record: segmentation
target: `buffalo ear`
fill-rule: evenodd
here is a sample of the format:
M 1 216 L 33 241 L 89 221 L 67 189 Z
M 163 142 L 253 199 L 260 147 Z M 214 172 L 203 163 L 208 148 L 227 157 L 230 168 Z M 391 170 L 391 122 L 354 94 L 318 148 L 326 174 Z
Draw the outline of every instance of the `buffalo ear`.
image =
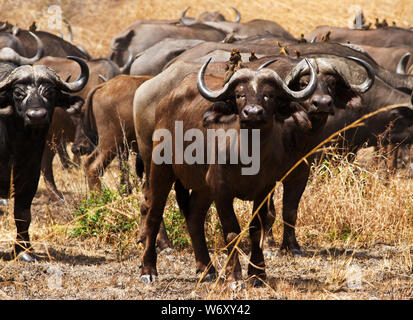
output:
M 359 108 L 364 107 L 364 104 L 361 95 L 357 92 L 351 89 L 348 85 L 343 84 L 339 86 L 338 85 L 335 93 L 335 97 L 334 101 L 335 107 L 342 109 L 348 108 L 351 109 L 355 109 Z
M 220 101 L 213 104 L 204 112 L 203 117 L 203 126 L 206 127 L 212 124 L 225 124 L 233 122 L 236 118 L 237 110 L 234 104 L 228 101 Z
M 79 96 L 71 95 L 63 93 L 60 93 L 57 105 L 62 108 L 67 112 L 70 114 L 79 113 L 84 103 L 84 99 Z
M 413 119 L 413 110 L 408 107 L 399 107 L 391 110 L 391 112 L 395 115 L 403 117 L 409 119 Z

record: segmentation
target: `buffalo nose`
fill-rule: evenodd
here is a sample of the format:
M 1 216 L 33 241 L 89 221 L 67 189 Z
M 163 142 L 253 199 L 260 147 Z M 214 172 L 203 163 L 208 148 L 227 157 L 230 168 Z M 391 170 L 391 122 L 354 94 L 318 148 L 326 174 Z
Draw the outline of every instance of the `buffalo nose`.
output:
M 242 110 L 242 114 L 244 118 L 248 119 L 249 118 L 261 117 L 264 113 L 264 109 L 262 107 L 255 105 L 250 105 L 252 106 L 247 106 Z
M 46 116 L 47 112 L 45 109 L 41 108 L 37 109 L 31 109 L 26 112 L 26 114 L 29 118 L 34 119 L 44 118 Z
M 314 107 L 316 107 L 318 112 L 327 112 L 331 113 L 333 110 L 333 101 L 331 96 L 329 95 L 316 95 L 312 98 L 311 102 Z

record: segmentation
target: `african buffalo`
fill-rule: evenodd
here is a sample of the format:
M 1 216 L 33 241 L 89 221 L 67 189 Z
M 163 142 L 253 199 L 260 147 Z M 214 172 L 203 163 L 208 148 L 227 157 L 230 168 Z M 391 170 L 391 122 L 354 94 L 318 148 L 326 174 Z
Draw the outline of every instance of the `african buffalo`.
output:
M 68 57 L 80 64 L 81 74 L 77 80 L 69 83 L 64 81 L 52 70 L 44 66 L 23 66 L 17 67 L 7 64 L 1 64 L 0 102 L 0 196 L 8 198 L 12 189 L 14 193 L 14 217 L 17 230 L 17 236 L 13 253 L 24 261 L 34 261 L 36 257 L 31 246 L 28 231 L 31 220 L 31 204 L 38 185 L 42 155 L 50 122 L 52 118 L 55 106 L 59 106 L 70 113 L 78 110 L 83 102 L 82 98 L 66 93 L 74 93 L 79 91 L 86 85 L 89 74 L 87 64 L 77 57 Z
M 349 42 L 354 44 L 367 45 L 379 47 L 395 47 L 412 46 L 413 40 L 413 31 L 407 29 L 396 27 L 390 27 L 375 29 L 362 30 L 327 26 L 320 26 L 305 35 L 305 39 L 309 42 L 316 37 L 319 42 L 321 38 L 327 34 L 329 34 L 329 40 L 332 42 L 345 43 Z
M 34 54 L 35 55 L 30 58 L 21 55 L 27 51 L 21 46 L 21 42 L 14 36 L 10 34 L 6 33 L 0 33 L 0 42 L 2 42 L 0 45 L 0 61 L 5 61 L 13 63 L 17 65 L 29 65 L 33 64 L 41 58 L 44 54 L 44 45 L 42 41 L 33 33 L 29 32 L 30 36 L 33 38 L 36 43 L 36 50 Z
M 161 72 L 166 64 L 186 50 L 205 41 L 194 39 L 182 39 L 166 38 L 140 53 L 133 62 L 130 68 L 129 75 L 156 75 Z
M 269 34 L 283 38 L 287 40 L 293 41 L 297 40 L 291 34 L 278 24 L 272 21 L 266 20 L 256 19 L 245 23 L 241 23 L 238 21 L 233 22 L 225 21 L 202 21 L 202 26 L 203 25 L 211 27 L 220 30 L 226 34 L 226 39 L 225 37 L 224 42 L 233 42 L 238 40 L 242 40 L 253 36 Z M 199 20 L 191 21 L 186 20 L 184 16 L 185 10 L 182 16 L 181 21 L 183 25 L 192 26 L 201 23 Z
M 85 170 L 90 190 L 100 190 L 100 181 L 99 177 L 103 175 L 105 169 L 117 155 L 122 173 L 121 180 L 121 185 L 126 186 L 126 191 L 131 192 L 132 187 L 129 182 L 129 171 L 127 168 L 127 162 L 129 151 L 138 152 L 133 121 L 133 99 L 136 89 L 143 83 L 152 77 L 148 76 L 136 76 L 120 75 L 94 88 L 87 97 L 85 105 L 82 109 L 82 117 L 80 125 L 77 127 L 75 140 L 72 146 L 72 152 L 77 155 L 83 155 L 88 154 L 84 162 Z M 139 173 L 143 170 L 138 168 L 138 175 L 143 175 Z M 139 155 L 137 161 L 139 163 Z
M 149 177 L 152 145 L 152 135 L 154 130 L 155 120 L 155 113 L 156 107 L 164 96 L 174 89 L 188 74 L 199 71 L 200 64 L 188 63 L 179 61 L 151 79 L 143 83 L 135 92 L 133 103 L 133 118 L 135 131 L 141 157 L 143 164 L 145 177 L 142 189 L 144 200 L 147 199 L 147 177 Z M 168 247 L 170 243 L 165 231 L 164 224 L 162 224 L 160 234 L 157 240 L 160 248 Z M 225 72 L 225 68 L 224 64 L 218 64 L 214 63 L 208 70 L 211 74 L 215 74 L 223 77 Z M 142 204 L 140 210 L 142 216 L 141 221 L 141 230 L 143 230 L 143 223 L 145 219 L 147 211 L 146 205 Z
M 44 48 L 44 56 L 64 57 L 69 56 L 76 56 L 88 60 L 90 59 L 90 56 L 71 43 L 66 41 L 55 35 L 44 31 L 34 31 L 33 33 L 43 42 Z M 16 36 L 21 42 L 27 55 L 32 56 L 36 53 L 37 49 L 37 45 L 35 40 L 30 36 L 29 31 L 20 29 L 16 35 Z
M 201 25 L 189 26 L 191 27 L 171 24 L 150 24 L 141 23 L 137 24 L 133 24 L 128 27 L 121 33 L 111 40 L 111 50 L 109 54 L 110 59 L 119 65 L 124 65 L 127 60 L 129 55 L 128 50 L 135 56 L 139 53 L 151 47 L 166 38 L 187 39 L 194 39 L 208 41 L 220 41 L 224 39 L 225 35 L 222 31 L 209 27 Z
M 157 163 L 153 160 L 151 164 L 149 188 L 149 208 L 145 226 L 145 249 L 142 261 L 142 280 L 151 281 L 152 276 L 156 276 L 156 254 L 154 250 L 154 244 L 167 194 L 173 182 L 178 180 L 183 189 L 193 189 L 183 210 L 195 252 L 197 271 L 214 274 L 215 270 L 211 267 L 203 229 L 205 215 L 212 201 L 216 204 L 230 252 L 240 231 L 232 206 L 233 197 L 254 200 L 254 211 L 258 208 L 275 183 L 294 163 L 290 159 L 294 151 L 301 151 L 302 138 L 294 134 L 295 130 L 287 130 L 280 122 L 291 113 L 301 113 L 302 107 L 296 108 L 296 100 L 305 100 L 312 96 L 317 87 L 314 67 L 301 62 L 286 76 L 290 85 L 298 87 L 300 94 L 288 88 L 274 70 L 266 69 L 255 71 L 244 69 L 238 70 L 224 88 L 212 91 L 206 87 L 203 76 L 205 64 L 198 75 L 198 89 L 204 100 L 197 94 L 194 84 L 194 76 L 188 76 L 180 85 L 161 101 L 156 111 L 155 129 L 168 129 L 172 134 L 172 160 L 175 155 L 174 132 L 175 121 L 182 121 L 183 131 L 195 128 L 207 136 L 206 128 L 232 129 L 239 133 L 240 128 L 260 128 L 259 142 L 260 146 L 259 169 L 254 175 L 243 175 L 241 165 L 227 164 L 202 164 L 191 165 L 185 162 Z M 267 223 L 267 210 L 260 209 L 250 227 L 250 236 L 252 243 L 251 261 L 248 271 L 251 276 L 265 278 L 264 263 L 260 242 L 262 225 Z M 354 103 L 351 99 L 358 92 L 368 90 L 372 83 L 372 68 L 368 67 L 369 78 L 361 85 L 350 84 L 341 78 L 344 87 L 341 92 L 335 88 L 336 82 L 331 82 L 337 95 L 345 95 L 336 100 L 341 104 Z M 287 191 L 284 201 L 286 213 L 285 217 L 293 217 L 307 179 L 298 188 L 285 186 Z M 317 89 L 321 91 L 313 96 L 312 108 L 326 114 L 332 107 L 333 100 L 328 100 L 325 93 L 330 94 L 325 84 Z M 242 276 L 236 251 L 228 265 L 229 278 L 237 280 Z M 207 81 L 217 87 L 223 83 L 221 78 L 208 77 Z M 210 147 L 205 139 L 201 147 L 206 155 Z M 290 245 L 288 229 L 285 233 L 286 245 Z M 327 64 L 320 59 L 318 70 Z M 292 186 L 298 182 L 293 178 L 288 179 Z M 311 74 L 309 82 L 306 73 L 309 68 Z M 154 140 L 154 150 L 161 144 Z M 184 142 L 182 149 L 187 148 L 189 143 Z M 223 150 L 229 151 L 228 142 Z M 315 115 L 315 123 L 321 118 Z M 310 109 L 309 114 L 318 112 Z M 327 79 L 333 75 L 326 74 Z
M 57 151 L 62 162 L 65 167 L 69 166 L 70 162 L 69 156 L 66 150 L 66 144 L 74 141 L 77 124 L 77 118 L 70 115 L 62 110 L 57 109 L 53 116 L 49 129 L 42 161 L 41 169 L 44 179 L 49 198 L 57 200 L 63 199 L 63 194 L 57 188 L 54 179 L 52 162 Z M 85 101 L 88 94 L 91 90 L 102 82 L 101 78 L 110 79 L 121 73 L 118 66 L 108 59 L 103 58 L 99 58 L 86 61 L 89 69 L 89 78 L 88 82 L 81 91 L 77 92 L 76 95 L 82 97 Z M 48 56 L 35 63 L 35 65 L 44 65 L 52 69 L 63 79 L 67 79 L 68 77 L 75 78 L 79 76 L 80 72 L 78 65 L 73 61 L 69 59 L 57 57 L 52 57 Z

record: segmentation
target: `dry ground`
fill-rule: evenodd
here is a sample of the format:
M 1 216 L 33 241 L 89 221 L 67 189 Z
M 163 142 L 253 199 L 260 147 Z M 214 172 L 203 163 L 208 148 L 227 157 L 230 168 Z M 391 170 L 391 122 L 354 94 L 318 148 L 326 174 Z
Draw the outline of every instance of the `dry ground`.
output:
M 92 237 L 73 237 L 70 232 L 76 227 L 74 212 L 88 195 L 83 170 L 64 170 L 56 158 L 54 164 L 57 186 L 65 193 L 65 202 L 48 202 L 42 180 L 32 207 L 33 218 L 30 231 L 36 251 L 43 258 L 35 264 L 25 264 L 8 258 L 15 234 L 11 204 L 0 218 L 0 299 L 409 299 L 413 298 L 413 180 L 407 171 L 392 173 L 363 156 L 358 163 L 321 164 L 313 168 L 313 174 L 300 204 L 296 235 L 306 255 L 300 258 L 276 254 L 282 235 L 282 222 L 278 215 L 273 231 L 277 246 L 268 249 L 266 260 L 268 280 L 263 288 L 251 288 L 247 282 L 244 290 L 230 290 L 225 283 L 197 283 L 193 256 L 184 226 L 170 228 L 177 249 L 160 252 L 158 262 L 159 280 L 151 286 L 139 282 L 142 247 L 136 243 L 138 231 L 136 227 L 125 233 L 108 232 Z M 110 39 L 130 23 L 139 18 L 176 18 L 186 6 L 191 5 L 191 16 L 212 8 L 232 16 L 229 6 L 237 6 L 246 21 L 255 18 L 273 19 L 297 36 L 321 24 L 347 25 L 355 5 L 362 6 L 367 19 L 371 21 L 377 16 L 404 26 L 413 25 L 413 8 L 408 0 L 394 1 L 327 1 L 282 0 L 259 2 L 248 2 L 237 0 L 226 3 L 214 0 L 169 1 L 167 9 L 164 1 L 59 1 L 65 16 L 73 26 L 75 43 L 83 45 L 94 56 L 107 56 Z M 47 29 L 48 14 L 47 9 L 54 1 L 15 1 L 0 1 L 1 19 L 27 27 L 36 18 L 42 29 Z M 208 242 L 215 265 L 221 270 L 226 256 L 222 253 L 223 243 L 214 207 L 207 222 Z M 117 199 L 110 207 L 111 212 L 139 221 L 139 192 L 135 191 L 127 200 Z M 236 201 L 236 210 L 241 224 L 244 229 L 251 214 L 251 203 Z M 118 179 L 117 167 L 113 164 L 103 179 L 110 190 L 115 190 Z M 245 271 L 248 257 L 247 235 L 240 244 L 243 253 L 241 261 Z M 173 223 L 177 209 L 172 194 L 166 211 Z M 282 187 L 278 187 L 274 197 L 277 213 L 281 212 Z

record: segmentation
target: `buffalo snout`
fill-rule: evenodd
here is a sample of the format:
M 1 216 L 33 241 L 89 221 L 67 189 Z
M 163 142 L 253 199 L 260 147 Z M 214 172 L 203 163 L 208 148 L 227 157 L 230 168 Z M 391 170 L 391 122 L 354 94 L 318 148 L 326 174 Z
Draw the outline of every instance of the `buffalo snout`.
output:
M 265 121 L 265 111 L 263 107 L 258 105 L 247 105 L 242 109 L 241 114 L 241 121 L 246 122 L 261 122 Z
M 321 112 L 330 114 L 334 115 L 334 105 L 332 97 L 329 95 L 314 95 L 311 100 L 311 104 L 315 107 L 315 110 L 311 110 L 311 111 L 316 112 Z
M 45 118 L 47 114 L 47 111 L 45 109 L 41 108 L 37 109 L 29 109 L 26 113 L 27 116 L 31 119 L 38 119 Z
M 46 109 L 44 108 L 32 108 L 28 110 L 27 110 L 25 114 L 26 115 L 26 119 L 25 121 L 27 125 L 32 126 L 46 126 L 50 124 L 50 118 Z

